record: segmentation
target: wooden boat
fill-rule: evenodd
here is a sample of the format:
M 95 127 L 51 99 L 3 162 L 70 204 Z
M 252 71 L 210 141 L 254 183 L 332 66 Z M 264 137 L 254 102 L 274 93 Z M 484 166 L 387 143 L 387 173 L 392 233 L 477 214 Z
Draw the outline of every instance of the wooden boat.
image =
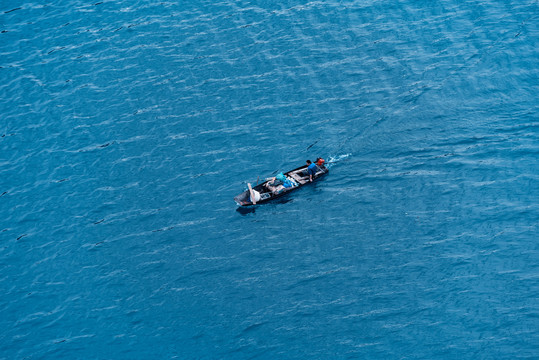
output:
M 272 186 L 272 179 L 267 180 L 264 182 L 253 187 L 252 190 L 260 195 L 260 199 L 256 201 L 256 205 L 265 203 L 272 200 L 283 196 L 298 189 L 303 186 L 310 183 L 307 171 L 307 165 L 304 165 L 283 174 L 294 186 L 289 187 L 277 186 Z M 251 199 L 251 194 L 250 190 L 247 190 L 234 197 L 235 202 L 240 206 L 249 206 L 254 205 Z M 317 170 L 313 178 L 313 182 L 314 182 L 330 171 L 323 165 L 317 165 Z

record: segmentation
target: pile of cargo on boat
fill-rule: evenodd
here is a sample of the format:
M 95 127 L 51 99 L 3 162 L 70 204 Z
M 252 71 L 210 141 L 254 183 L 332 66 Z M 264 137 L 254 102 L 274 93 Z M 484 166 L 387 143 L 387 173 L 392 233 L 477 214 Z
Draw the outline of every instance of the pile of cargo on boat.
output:
M 314 163 L 309 163 L 284 173 L 280 173 L 274 177 L 254 186 L 249 183 L 247 190 L 234 197 L 235 202 L 240 206 L 248 206 L 260 204 L 273 200 L 300 188 L 301 187 L 317 180 L 330 171 L 326 168 L 324 159 L 318 157 Z

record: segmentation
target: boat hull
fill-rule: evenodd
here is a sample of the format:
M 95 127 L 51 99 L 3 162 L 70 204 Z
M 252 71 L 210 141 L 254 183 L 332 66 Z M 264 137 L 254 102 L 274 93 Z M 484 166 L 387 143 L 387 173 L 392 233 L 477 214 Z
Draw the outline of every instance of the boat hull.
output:
M 297 186 L 286 188 L 276 194 L 266 188 L 266 184 L 270 181 L 266 181 L 253 187 L 253 189 L 259 192 L 261 196 L 260 200 L 256 202 L 256 205 L 263 204 L 284 196 L 310 183 L 307 173 L 307 165 L 302 166 L 284 173 L 287 178 L 292 179 L 297 183 Z M 234 197 L 235 202 L 242 207 L 252 206 L 255 204 L 251 203 L 249 189 Z M 313 179 L 313 183 L 328 173 L 330 171 L 324 166 L 317 166 L 317 171 Z

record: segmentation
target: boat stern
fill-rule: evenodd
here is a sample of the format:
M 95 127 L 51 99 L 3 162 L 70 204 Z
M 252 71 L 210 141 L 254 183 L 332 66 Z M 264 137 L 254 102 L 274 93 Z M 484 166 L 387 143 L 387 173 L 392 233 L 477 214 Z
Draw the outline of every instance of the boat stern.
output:
M 244 192 L 234 197 L 234 201 L 235 201 L 237 205 L 241 206 L 245 206 L 252 205 L 251 201 L 250 203 L 250 199 L 249 192 L 247 191 Z

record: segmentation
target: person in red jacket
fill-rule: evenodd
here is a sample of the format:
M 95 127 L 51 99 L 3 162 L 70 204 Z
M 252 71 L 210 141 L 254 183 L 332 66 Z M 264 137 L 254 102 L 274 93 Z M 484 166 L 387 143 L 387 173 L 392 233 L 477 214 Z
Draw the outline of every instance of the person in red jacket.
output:
M 320 158 L 317 158 L 315 162 L 317 166 L 321 167 L 324 166 L 325 161 L 324 159 L 319 157 Z

